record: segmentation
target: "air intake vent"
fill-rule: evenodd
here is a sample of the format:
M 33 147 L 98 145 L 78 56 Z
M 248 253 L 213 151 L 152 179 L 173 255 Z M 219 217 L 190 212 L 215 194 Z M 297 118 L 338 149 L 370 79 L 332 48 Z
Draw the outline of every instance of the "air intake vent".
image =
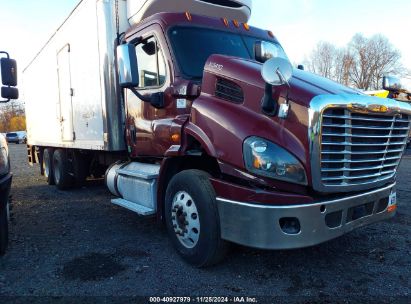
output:
M 222 78 L 217 79 L 215 95 L 216 96 L 222 99 L 237 103 L 241 103 L 244 101 L 244 97 L 243 92 L 240 86 L 233 82 Z

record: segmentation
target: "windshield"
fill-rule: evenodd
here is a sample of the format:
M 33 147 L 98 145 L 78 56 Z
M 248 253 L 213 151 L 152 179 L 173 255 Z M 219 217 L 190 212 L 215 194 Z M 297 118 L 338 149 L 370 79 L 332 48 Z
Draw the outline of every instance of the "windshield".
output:
M 170 30 L 170 38 L 179 64 L 182 71 L 185 76 L 194 79 L 201 79 L 203 75 L 204 66 L 210 55 L 216 54 L 232 56 L 248 59 L 254 58 L 254 45 L 256 41 L 261 41 L 261 39 L 248 36 L 242 36 L 238 34 L 223 31 L 201 28 L 177 27 Z M 268 41 L 276 46 L 278 50 L 278 56 L 288 59 L 284 51 L 280 45 L 270 41 Z

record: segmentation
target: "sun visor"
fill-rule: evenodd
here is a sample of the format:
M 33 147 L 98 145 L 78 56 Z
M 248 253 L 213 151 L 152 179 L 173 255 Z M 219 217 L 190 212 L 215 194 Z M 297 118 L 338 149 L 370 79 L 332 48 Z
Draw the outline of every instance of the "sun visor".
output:
M 172 12 L 176 13 L 181 12 L 190 12 L 191 14 L 195 14 L 218 18 L 223 17 L 241 22 L 248 22 L 251 16 L 252 0 L 131 0 L 127 1 L 128 19 L 131 26 L 150 16 L 162 12 Z

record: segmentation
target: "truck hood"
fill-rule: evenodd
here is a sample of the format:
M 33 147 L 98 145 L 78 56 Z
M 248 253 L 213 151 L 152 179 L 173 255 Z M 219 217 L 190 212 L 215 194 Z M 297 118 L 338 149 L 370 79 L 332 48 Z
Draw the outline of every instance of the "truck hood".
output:
M 256 91 L 264 90 L 265 83 L 261 75 L 262 64 L 254 61 L 240 58 L 217 55 L 213 55 L 209 59 L 205 67 L 205 72 L 213 73 L 220 77 L 232 80 L 241 86 L 243 85 L 247 86 L 251 85 L 255 87 Z M 311 99 L 318 95 L 333 94 L 358 94 L 363 95 L 360 91 L 349 88 L 324 77 L 305 71 L 294 69 L 292 78 L 290 82 L 291 87 L 289 93 L 289 99 L 302 105 L 308 107 Z M 284 86 L 278 88 L 284 98 L 287 93 L 287 88 Z
M 262 112 L 261 101 L 264 94 L 265 83 L 261 75 L 262 64 L 249 60 L 233 57 L 213 55 L 208 60 L 205 66 L 202 85 L 201 94 L 193 103 L 190 123 L 195 126 L 192 130 L 203 130 L 198 136 L 210 155 L 244 172 L 246 171 L 242 154 L 243 144 L 245 139 L 251 136 L 255 136 L 267 139 L 289 151 L 301 162 L 306 169 L 308 179 L 310 184 L 311 178 L 310 153 L 308 132 L 309 126 L 309 112 L 310 102 L 317 96 L 325 98 L 329 97 L 357 95 L 361 93 L 332 81 L 314 74 L 296 69 L 290 83 L 290 90 L 286 85 L 273 89 L 273 95 L 281 103 L 285 103 L 285 98 L 288 94 L 291 107 L 287 119 L 266 115 Z M 276 185 L 268 184 L 288 191 L 296 191 L 295 185 L 289 187 L 277 183 Z
M 292 100 L 301 104 L 308 106 L 311 99 L 318 95 L 330 94 L 334 95 L 349 94 L 364 95 L 360 91 L 344 86 L 338 83 L 324 77 L 305 71 L 294 69 L 293 72 L 293 76 L 290 82 L 291 88 L 289 97 Z

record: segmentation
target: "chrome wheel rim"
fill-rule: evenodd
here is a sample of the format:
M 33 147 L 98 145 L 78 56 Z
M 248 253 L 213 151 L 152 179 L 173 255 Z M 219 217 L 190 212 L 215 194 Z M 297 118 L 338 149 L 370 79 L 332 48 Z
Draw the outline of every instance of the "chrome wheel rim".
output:
M 191 196 L 185 191 L 181 191 L 174 195 L 172 206 L 171 215 L 173 228 L 177 238 L 183 246 L 190 249 L 196 246 L 198 242 L 200 234 L 200 223 L 198 211 L 195 203 Z

